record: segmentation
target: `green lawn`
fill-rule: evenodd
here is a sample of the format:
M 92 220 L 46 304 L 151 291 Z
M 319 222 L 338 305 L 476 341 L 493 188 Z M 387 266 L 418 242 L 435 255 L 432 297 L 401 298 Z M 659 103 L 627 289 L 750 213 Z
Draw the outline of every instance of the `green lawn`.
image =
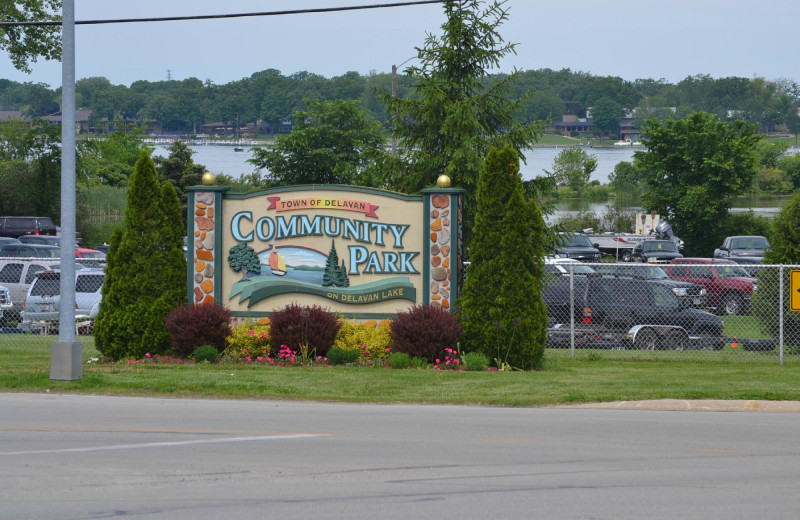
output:
M 637 352 L 603 351 L 579 351 L 573 361 L 568 350 L 548 351 L 544 370 L 524 372 L 444 372 L 431 369 L 392 370 L 385 368 L 351 366 L 279 367 L 225 363 L 210 365 L 152 363 L 148 360 L 132 363 L 84 363 L 83 377 L 73 382 L 49 380 L 49 355 L 54 336 L 6 335 L 0 342 L 0 392 L 49 392 L 119 395 L 221 398 L 286 399 L 358 402 L 464 404 L 504 406 L 542 406 L 565 403 L 674 398 L 800 400 L 800 363 L 794 361 L 780 366 L 774 353 L 763 357 L 765 362 L 743 362 L 737 351 L 728 348 L 720 352 L 671 352 L 640 359 Z M 85 361 L 98 356 L 91 338 L 82 337 Z

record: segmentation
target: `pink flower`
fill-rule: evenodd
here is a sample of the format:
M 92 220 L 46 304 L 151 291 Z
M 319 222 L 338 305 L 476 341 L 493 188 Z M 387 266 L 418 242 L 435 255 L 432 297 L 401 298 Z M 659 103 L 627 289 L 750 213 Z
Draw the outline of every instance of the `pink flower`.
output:
M 261 356 L 258 356 L 257 359 L 260 363 L 261 362 L 265 359 Z
M 131 365 L 129 364 L 134 364 L 137 362 L 134 360 L 129 360 L 128 364 Z
M 254 331 L 250 331 L 249 330 L 248 335 L 253 336 L 257 335 L 256 334 Z
M 440 370 L 440 367 L 436 366 L 432 367 L 436 370 Z
M 249 356 L 246 357 L 248 358 L 246 358 L 248 362 L 251 362 L 252 360 L 253 359 Z
M 151 356 L 151 354 L 150 353 L 146 353 L 145 356 L 146 358 L 150 358 Z
M 435 362 L 438 364 L 441 362 L 440 359 L 436 359 Z

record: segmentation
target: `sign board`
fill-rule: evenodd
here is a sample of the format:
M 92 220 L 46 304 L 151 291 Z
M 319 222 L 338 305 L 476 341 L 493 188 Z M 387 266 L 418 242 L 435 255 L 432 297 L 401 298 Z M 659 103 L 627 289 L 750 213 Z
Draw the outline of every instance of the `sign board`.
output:
M 790 273 L 790 311 L 800 312 L 800 270 L 791 270 Z
M 389 317 L 418 304 L 437 305 L 450 309 L 461 288 L 461 203 L 463 190 L 450 188 L 427 189 L 420 195 L 409 195 L 377 189 L 335 185 L 310 185 L 285 187 L 247 193 L 236 193 L 220 186 L 196 186 L 189 188 L 189 296 L 189 301 L 198 304 L 218 303 L 228 307 L 236 317 L 261 317 L 292 303 L 321 306 L 348 317 L 368 319 Z

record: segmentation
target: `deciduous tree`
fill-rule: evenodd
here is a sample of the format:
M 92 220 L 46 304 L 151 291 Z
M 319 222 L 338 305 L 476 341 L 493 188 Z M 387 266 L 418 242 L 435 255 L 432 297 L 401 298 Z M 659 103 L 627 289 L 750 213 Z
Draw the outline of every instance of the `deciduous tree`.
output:
M 596 157 L 590 155 L 582 148 L 578 146 L 563 149 L 554 160 L 552 176 L 554 177 L 557 184 L 568 186 L 580 196 L 590 179 L 592 174 L 596 169 L 598 163 Z
M 15 68 L 26 73 L 31 73 L 29 62 L 36 62 L 39 56 L 49 60 L 61 60 L 61 28 L 58 24 L 54 26 L 8 26 L 0 27 L 0 50 L 4 50 L 8 53 Z M 0 20 L 7 22 L 15 22 L 60 20 L 61 0 L 17 0 L 0 2 Z
M 687 253 L 694 256 L 711 256 L 716 245 L 705 238 L 715 235 L 717 229 L 725 224 L 734 197 L 743 193 L 751 186 L 758 161 L 756 146 L 760 139 L 755 133 L 755 125 L 748 125 L 743 121 L 721 122 L 712 114 L 698 112 L 683 120 L 662 122 L 648 119 L 645 129 L 648 139 L 644 142 L 648 150 L 634 152 L 634 165 L 643 173 L 646 187 L 642 200 L 645 209 L 655 211 L 671 224 L 676 234 L 685 241 Z
M 307 109 L 296 112 L 294 116 L 294 125 L 289 135 L 279 136 L 274 146 L 269 148 L 254 147 L 252 151 L 254 157 L 248 161 L 258 168 L 267 170 L 264 180 L 265 186 L 277 186 L 297 184 L 351 184 L 373 186 L 375 181 L 371 171 L 386 155 L 384 148 L 385 138 L 380 125 L 356 100 L 320 101 L 306 99 Z

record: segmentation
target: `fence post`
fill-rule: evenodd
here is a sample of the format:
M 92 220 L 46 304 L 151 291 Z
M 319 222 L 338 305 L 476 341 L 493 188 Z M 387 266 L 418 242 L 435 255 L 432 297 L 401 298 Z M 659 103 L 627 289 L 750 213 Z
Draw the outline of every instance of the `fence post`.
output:
M 779 270 L 779 307 L 778 305 L 779 313 L 779 362 L 782 366 L 784 362 L 784 300 L 783 296 L 784 286 L 783 274 L 785 268 L 781 263 Z
M 574 318 L 574 268 L 572 264 L 569 264 L 570 278 L 570 331 L 571 353 L 571 357 L 574 361 L 575 357 L 575 340 L 574 333 L 575 335 Z

